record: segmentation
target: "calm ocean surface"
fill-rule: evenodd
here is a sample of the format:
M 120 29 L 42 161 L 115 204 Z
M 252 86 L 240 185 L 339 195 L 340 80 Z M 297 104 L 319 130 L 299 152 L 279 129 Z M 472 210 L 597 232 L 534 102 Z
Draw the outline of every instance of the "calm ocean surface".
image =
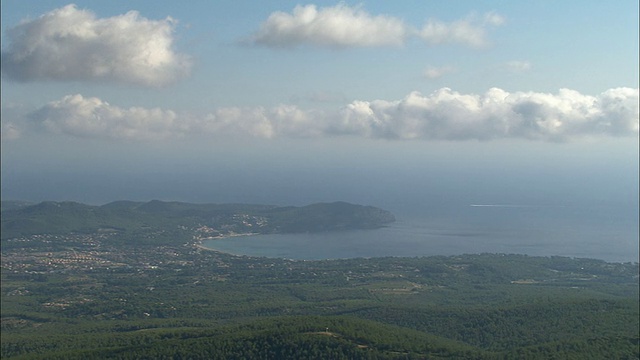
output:
M 393 256 L 404 257 L 465 254 L 472 253 L 513 253 L 540 256 L 562 256 L 600 259 L 613 262 L 638 262 L 638 209 L 601 206 L 588 207 L 540 206 L 477 206 L 466 205 L 452 207 L 447 210 L 430 211 L 420 216 L 406 216 L 396 215 L 398 221 L 382 229 L 310 234 L 263 235 L 204 241 L 203 246 L 230 254 L 298 259 L 326 259 Z

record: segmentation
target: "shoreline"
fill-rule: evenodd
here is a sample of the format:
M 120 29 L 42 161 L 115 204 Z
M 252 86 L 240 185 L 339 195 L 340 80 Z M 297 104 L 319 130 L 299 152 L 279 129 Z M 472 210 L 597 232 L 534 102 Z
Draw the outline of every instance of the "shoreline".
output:
M 263 235 L 259 233 L 244 233 L 238 234 L 234 233 L 227 235 L 223 235 L 215 237 L 204 238 L 196 240 L 192 245 L 196 248 L 201 250 L 212 251 L 233 256 L 239 257 L 244 256 L 248 255 L 241 255 L 208 247 L 202 244 L 204 241 L 211 240 L 219 240 L 231 238 L 236 237 L 245 237 Z

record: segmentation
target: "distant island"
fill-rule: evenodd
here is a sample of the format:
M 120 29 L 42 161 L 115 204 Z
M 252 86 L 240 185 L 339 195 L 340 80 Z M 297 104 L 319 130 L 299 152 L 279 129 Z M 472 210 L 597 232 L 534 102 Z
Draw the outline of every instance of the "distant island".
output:
M 300 207 L 245 204 L 197 204 L 154 200 L 147 202 L 119 201 L 100 206 L 93 206 L 75 202 L 44 202 L 37 204 L 15 201 L 2 201 L 1 240 L 44 234 L 95 233 L 108 233 L 114 242 L 123 241 L 137 243 L 184 243 L 185 239 L 200 241 L 207 239 L 241 235 L 258 234 L 322 232 L 361 229 L 374 229 L 395 221 L 394 214 L 372 206 L 357 205 L 344 202 L 320 203 Z

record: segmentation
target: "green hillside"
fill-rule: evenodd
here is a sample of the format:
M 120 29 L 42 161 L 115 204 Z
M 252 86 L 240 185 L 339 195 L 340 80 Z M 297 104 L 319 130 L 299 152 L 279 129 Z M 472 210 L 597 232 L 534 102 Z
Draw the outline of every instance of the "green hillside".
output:
M 146 202 L 119 201 L 101 206 L 92 206 L 74 202 L 44 202 L 36 205 L 18 206 L 11 203 L 3 204 L 1 227 L 2 239 L 41 234 L 91 233 L 106 229 L 118 231 L 124 238 L 134 240 L 147 230 L 155 232 L 160 231 L 172 239 L 158 239 L 163 242 L 181 243 L 190 236 L 195 228 L 204 226 L 215 230 L 222 235 L 233 233 L 287 233 L 329 231 L 376 228 L 396 220 L 391 213 L 374 207 L 350 204 L 342 202 L 315 204 L 302 207 L 280 207 L 268 205 L 228 204 L 193 204 L 177 202 L 154 201 Z
M 3 252 L 2 279 L 2 332 L 0 357 L 8 359 L 123 359 L 441 359 L 633 359 L 639 356 L 638 264 L 615 264 L 589 259 L 543 258 L 512 255 L 477 255 L 423 258 L 394 258 L 311 261 L 239 257 L 185 247 L 122 246 L 99 252 L 100 246 L 84 251 L 77 245 L 75 250 L 44 254 L 38 251 Z
M 609 263 L 599 260 L 500 254 L 461 255 L 448 257 L 351 259 L 311 261 L 235 256 L 204 249 L 198 245 L 202 238 L 248 233 L 326 231 L 378 227 L 394 219 L 390 213 L 376 208 L 343 203 L 317 204 L 301 207 L 232 204 L 228 205 L 122 201 L 94 207 L 72 202 L 47 202 L 29 206 L 18 206 L 2 212 L 0 355 L 2 359 L 635 359 L 640 358 L 638 263 Z

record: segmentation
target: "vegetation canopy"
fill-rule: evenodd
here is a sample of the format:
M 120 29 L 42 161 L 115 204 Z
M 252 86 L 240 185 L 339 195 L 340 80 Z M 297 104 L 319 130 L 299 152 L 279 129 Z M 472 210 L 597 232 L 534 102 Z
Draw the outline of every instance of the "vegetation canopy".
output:
M 413 359 L 436 358 L 483 359 L 633 359 L 639 357 L 638 263 L 609 263 L 598 260 L 499 254 L 482 254 L 445 257 L 353 259 L 310 261 L 234 256 L 200 248 L 201 239 L 247 232 L 263 233 L 337 230 L 383 226 L 393 215 L 379 209 L 343 203 L 319 204 L 302 207 L 280 207 L 260 205 L 201 205 L 153 201 L 148 203 L 118 202 L 98 207 L 69 202 L 32 204 L 2 203 L 1 359 L 328 359 Z

